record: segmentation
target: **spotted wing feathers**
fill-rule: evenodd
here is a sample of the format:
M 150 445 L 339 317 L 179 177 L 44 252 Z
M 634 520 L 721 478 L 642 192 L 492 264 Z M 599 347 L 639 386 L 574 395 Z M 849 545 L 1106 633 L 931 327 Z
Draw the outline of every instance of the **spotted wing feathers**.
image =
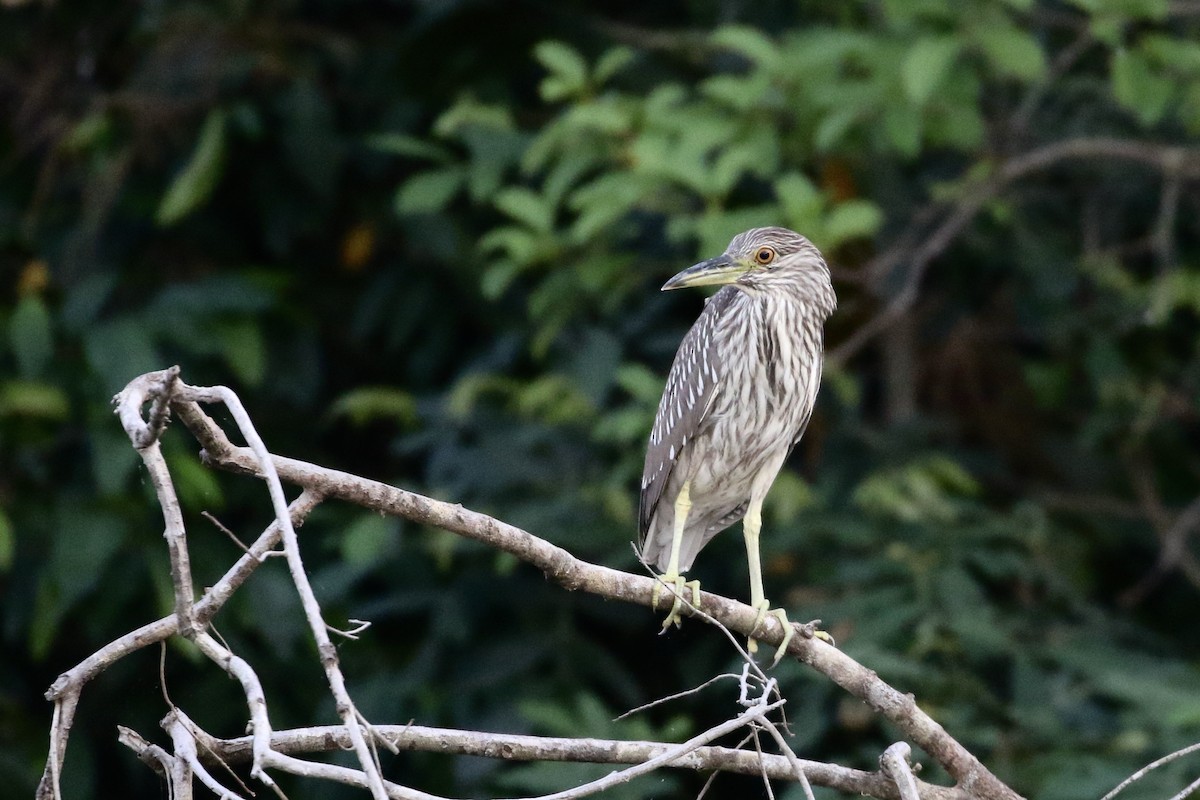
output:
M 644 541 L 655 511 L 680 454 L 696 436 L 710 408 L 715 388 L 721 377 L 723 366 L 720 361 L 717 343 L 718 330 L 722 315 L 735 297 L 736 288 L 726 287 L 710 299 L 700 317 L 682 340 L 669 373 L 650 437 L 641 485 L 639 516 L 639 547 Z

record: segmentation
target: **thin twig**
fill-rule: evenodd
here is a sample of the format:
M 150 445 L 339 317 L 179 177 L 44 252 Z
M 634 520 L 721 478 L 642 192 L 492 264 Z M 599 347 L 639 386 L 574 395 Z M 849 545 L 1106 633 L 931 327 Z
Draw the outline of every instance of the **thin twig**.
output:
M 1170 763 L 1180 758 L 1200 750 L 1200 742 L 1197 742 L 1160 758 L 1146 765 L 1128 777 L 1106 794 L 1101 800 L 1111 800 L 1128 786 L 1144 777 L 1148 773 L 1160 767 Z
M 628 710 L 616 717 L 613 721 L 620 721 L 632 715 L 655 707 L 662 704 L 696 694 L 711 685 L 723 679 L 732 679 L 737 680 L 739 676 L 729 673 L 723 673 L 715 676 L 695 687 L 651 701 Z
M 669 764 L 710 742 L 750 723 L 764 718 L 768 713 L 782 705 L 785 701 L 780 701 L 747 709 L 733 718 L 713 727 L 682 743 L 667 747 L 663 753 L 644 762 L 565 791 L 532 798 L 522 798 L 519 800 L 574 800 L 604 791 Z
M 803 764 L 775 726 L 767 723 L 766 729 L 775 741 L 792 768 L 796 779 L 801 785 L 805 793 L 807 800 L 814 800 L 812 788 Z
M 212 524 L 219 530 L 225 534 L 235 545 L 245 553 L 250 553 L 249 549 L 232 530 L 227 527 L 208 511 L 202 511 L 201 516 Z
M 1184 800 L 1197 791 L 1200 787 L 1200 778 L 1199 777 L 1169 800 Z

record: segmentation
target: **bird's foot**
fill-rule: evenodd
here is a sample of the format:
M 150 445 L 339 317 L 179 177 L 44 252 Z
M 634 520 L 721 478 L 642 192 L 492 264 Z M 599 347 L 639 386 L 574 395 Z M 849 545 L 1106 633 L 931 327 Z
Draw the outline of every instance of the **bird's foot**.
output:
M 677 627 L 681 627 L 682 619 L 680 612 L 683 604 L 683 594 L 685 589 L 690 589 L 692 605 L 697 608 L 701 607 L 700 584 L 698 580 L 686 581 L 681 574 L 669 574 L 658 575 L 652 591 L 652 608 L 657 609 L 663 586 L 670 586 L 673 590 L 673 600 L 671 608 L 663 622 L 662 629 L 666 630 L 673 624 Z
M 767 616 L 774 616 L 780 623 L 785 636 L 777 648 L 775 656 L 771 663 L 770 668 L 774 668 L 780 661 L 786 652 L 791 641 L 795 634 L 795 629 L 782 608 L 770 609 L 768 601 L 764 598 L 757 606 L 757 616 L 751 632 L 755 631 Z M 752 655 L 756 653 L 758 648 L 756 639 L 751 636 L 748 640 L 748 650 Z

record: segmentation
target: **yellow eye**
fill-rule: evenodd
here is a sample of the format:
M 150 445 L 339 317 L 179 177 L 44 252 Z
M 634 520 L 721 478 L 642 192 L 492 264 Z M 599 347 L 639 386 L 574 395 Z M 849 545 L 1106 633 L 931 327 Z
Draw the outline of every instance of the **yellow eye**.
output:
M 772 262 L 776 256 L 776 252 L 773 248 L 765 246 L 758 249 L 754 256 L 755 261 L 761 265 L 766 265 Z

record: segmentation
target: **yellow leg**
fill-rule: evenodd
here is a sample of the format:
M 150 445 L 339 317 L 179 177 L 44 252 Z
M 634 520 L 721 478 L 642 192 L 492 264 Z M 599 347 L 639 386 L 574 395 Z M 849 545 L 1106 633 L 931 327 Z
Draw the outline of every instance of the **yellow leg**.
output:
M 699 585 L 699 581 L 685 581 L 679 571 L 679 563 L 683 532 L 692 506 L 690 499 L 690 481 L 684 483 L 674 504 L 674 521 L 671 550 L 667 572 L 659 576 L 652 593 L 652 606 L 657 607 L 663 583 L 672 586 L 674 590 L 674 598 L 671 609 L 663 623 L 663 631 L 673 624 L 678 628 L 681 624 L 682 593 L 687 588 L 691 589 L 692 604 L 698 608 L 701 604 Z
M 775 666 L 781 659 L 794 635 L 794 630 L 783 609 L 771 610 L 764 594 L 760 557 L 759 542 L 761 527 L 761 514 L 762 502 L 761 498 L 752 498 L 743 521 L 743 528 L 748 557 L 751 597 L 751 606 L 757 610 L 755 629 L 761 624 L 768 614 L 776 617 L 781 623 L 784 635 L 771 666 Z M 757 652 L 757 641 L 751 636 L 748 640 L 748 649 L 752 654 Z

